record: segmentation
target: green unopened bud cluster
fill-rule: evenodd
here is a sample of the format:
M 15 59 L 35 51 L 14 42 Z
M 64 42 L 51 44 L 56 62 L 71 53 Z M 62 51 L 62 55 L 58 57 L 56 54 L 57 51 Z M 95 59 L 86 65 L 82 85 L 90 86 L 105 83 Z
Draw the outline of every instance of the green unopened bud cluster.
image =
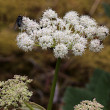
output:
M 25 76 L 15 75 L 13 79 L 10 79 L 6 81 L 0 81 L 0 107 L 4 107 L 2 108 L 7 109 L 11 107 L 14 108 L 16 108 L 24 106 L 24 102 L 26 101 L 30 101 L 29 100 L 33 93 L 32 92 L 28 90 L 28 88 L 27 84 L 31 82 L 32 80 L 27 78 L 27 76 Z

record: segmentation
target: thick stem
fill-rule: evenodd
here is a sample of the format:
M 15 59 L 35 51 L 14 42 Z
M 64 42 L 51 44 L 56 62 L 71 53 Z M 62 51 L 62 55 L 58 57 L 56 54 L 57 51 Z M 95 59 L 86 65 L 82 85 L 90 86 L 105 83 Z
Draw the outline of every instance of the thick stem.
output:
M 55 71 L 54 77 L 51 90 L 50 97 L 48 105 L 47 110 L 52 110 L 53 100 L 56 86 L 56 83 L 58 78 L 58 74 L 60 66 L 61 59 L 59 57 L 57 60 Z

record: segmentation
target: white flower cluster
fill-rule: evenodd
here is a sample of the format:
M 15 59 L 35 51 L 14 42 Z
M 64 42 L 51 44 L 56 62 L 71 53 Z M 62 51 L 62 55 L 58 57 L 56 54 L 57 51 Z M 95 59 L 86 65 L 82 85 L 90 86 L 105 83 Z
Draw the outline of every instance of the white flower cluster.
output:
M 74 110 L 103 110 L 103 105 L 102 105 L 95 100 L 97 99 L 93 99 L 93 101 L 89 101 L 87 100 L 83 101 L 79 104 L 74 107 Z
M 19 33 L 19 35 L 17 37 L 17 43 L 18 47 L 23 49 L 25 51 L 29 51 L 30 50 L 31 51 L 35 44 L 33 39 L 32 41 L 30 34 L 29 36 L 26 32 L 22 32 L 24 33 Z
M 27 78 L 27 76 L 25 76 L 15 75 L 13 79 L 10 79 L 6 81 L 0 81 L 0 106 L 3 107 L 5 108 L 3 109 L 9 109 L 7 108 L 11 107 L 17 108 L 23 106 L 25 101 L 29 101 L 29 100 L 33 93 L 28 90 L 27 84 L 31 82 L 32 80 Z
M 94 52 L 100 52 L 102 49 L 104 47 L 102 42 L 106 37 L 109 33 L 109 29 L 107 27 L 103 26 L 98 26 L 95 20 L 88 16 L 87 15 L 79 16 L 77 12 L 75 11 L 71 11 L 65 14 L 66 15 L 62 18 L 59 18 L 56 12 L 51 9 L 48 9 L 43 13 L 42 18 L 41 18 L 39 23 L 36 22 L 26 17 L 23 17 L 21 29 L 22 31 L 17 37 L 17 43 L 19 47 L 26 51 L 32 50 L 35 45 L 40 46 L 43 48 L 41 49 L 53 48 L 55 58 L 63 58 L 67 56 L 68 52 L 72 51 L 75 56 L 81 56 L 84 52 L 88 45 L 89 47 L 89 49 Z

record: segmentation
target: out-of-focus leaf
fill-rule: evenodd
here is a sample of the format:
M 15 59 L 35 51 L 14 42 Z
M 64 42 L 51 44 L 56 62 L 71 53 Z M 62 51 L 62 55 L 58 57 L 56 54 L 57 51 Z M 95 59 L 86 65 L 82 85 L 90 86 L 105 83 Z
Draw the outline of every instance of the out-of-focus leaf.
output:
M 32 102 L 28 102 L 28 103 L 26 102 L 26 107 L 22 107 L 21 109 L 23 110 L 30 110 L 28 106 L 31 106 L 34 110 L 47 110 L 41 106 L 35 103 Z M 28 104 L 29 104 L 29 105 Z
M 66 90 L 65 94 L 64 95 L 64 103 L 63 110 L 73 110 L 73 107 L 78 104 L 81 102 L 79 101 L 86 100 L 91 100 L 95 97 L 91 92 L 86 90 L 87 89 L 82 89 L 78 88 L 68 87 Z
M 110 17 L 110 4 L 106 3 L 101 4 L 103 5 L 105 13 L 106 13 L 106 15 Z
M 93 75 L 90 80 L 90 81 L 86 86 L 87 89 L 93 92 L 95 91 L 97 85 L 96 85 L 98 82 L 100 78 L 104 72 L 104 71 L 97 69 L 96 69 L 93 74 Z
M 77 88 L 70 87 L 66 89 L 66 91 L 64 95 L 64 99 L 65 105 L 63 106 L 63 110 L 73 110 L 73 106 L 78 104 L 83 100 L 93 100 L 91 99 L 96 98 L 97 101 L 104 106 L 104 110 L 110 110 L 110 74 L 104 71 L 97 69 L 96 69 L 91 79 L 89 85 L 88 83 L 85 89 Z
M 107 110 L 110 110 L 110 74 L 104 71 L 97 69 L 96 69 L 92 78 L 91 79 L 90 83 L 88 84 L 87 88 L 95 94 L 96 94 L 96 98 L 98 102 L 99 102 L 103 105 L 104 105 L 105 108 L 107 108 Z

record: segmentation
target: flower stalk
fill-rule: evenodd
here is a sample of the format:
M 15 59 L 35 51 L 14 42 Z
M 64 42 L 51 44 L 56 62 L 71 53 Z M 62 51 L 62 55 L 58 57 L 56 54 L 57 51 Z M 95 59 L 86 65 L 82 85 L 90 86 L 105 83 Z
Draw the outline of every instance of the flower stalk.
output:
M 30 109 L 28 110 L 34 110 L 32 106 L 26 102 L 23 103 Z
M 56 86 L 56 83 L 58 78 L 58 74 L 60 66 L 61 59 L 59 57 L 57 60 L 55 71 L 54 77 L 51 90 L 50 97 L 48 105 L 47 110 L 52 110 L 53 100 Z

